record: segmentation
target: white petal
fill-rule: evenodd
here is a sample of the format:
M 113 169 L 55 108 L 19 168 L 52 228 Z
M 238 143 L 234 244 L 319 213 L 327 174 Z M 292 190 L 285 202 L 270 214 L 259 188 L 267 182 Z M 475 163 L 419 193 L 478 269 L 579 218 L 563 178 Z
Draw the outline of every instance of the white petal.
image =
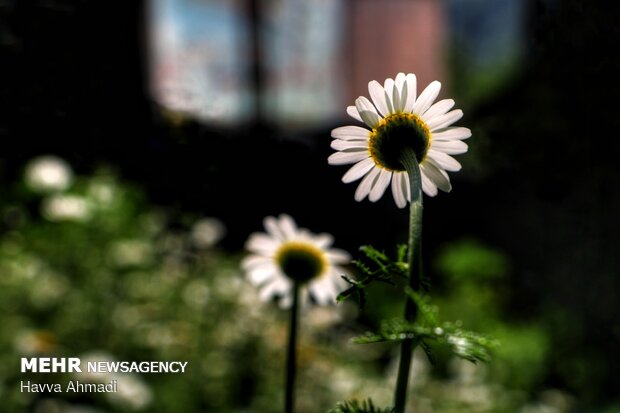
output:
M 342 285 L 340 281 L 345 281 L 340 277 L 346 274 L 341 268 L 337 267 L 332 267 L 332 268 L 328 276 L 326 277 L 327 279 L 326 283 L 328 286 L 329 291 L 331 291 L 328 304 L 336 304 L 336 298 L 339 293 L 343 290 Z
M 369 157 L 359 162 L 350 168 L 341 179 L 345 183 L 349 183 L 359 179 L 365 175 L 375 164 L 373 160 Z
M 457 109 L 440 116 L 435 117 L 426 123 L 430 130 L 441 129 L 446 127 L 452 124 L 460 119 L 463 115 L 462 110 Z
M 252 233 L 246 243 L 246 248 L 251 251 L 256 252 L 268 256 L 272 255 L 281 243 L 265 234 L 263 233 Z
M 334 138 L 345 140 L 359 140 L 363 139 L 367 140 L 369 138 L 371 131 L 365 128 L 357 126 L 342 126 L 344 127 L 339 127 L 332 130 L 331 135 Z
M 431 142 L 431 148 L 451 155 L 466 153 L 468 148 L 467 144 L 459 140 L 444 141 L 432 139 Z
M 404 102 L 403 109 L 406 112 L 413 112 L 414 106 L 416 101 L 417 93 L 417 80 L 415 75 L 410 73 L 411 74 L 407 74 L 405 83 L 407 86 L 407 92 L 406 101 Z
M 407 201 L 411 203 L 411 192 L 409 176 L 407 173 L 403 173 L 403 177 L 401 183 L 403 192 L 406 196 Z
M 403 174 L 402 172 L 395 172 L 393 175 L 391 187 L 392 191 L 392 194 L 396 204 L 400 208 L 404 208 L 407 204 L 406 198 L 406 194 L 403 190 L 402 186 Z
M 275 217 L 274 217 L 269 216 L 264 218 L 263 223 L 264 226 L 268 233 L 274 237 L 275 238 L 281 241 L 284 240 L 284 236 L 282 232 L 280 230 Z
M 378 176 L 380 172 L 380 169 L 375 167 L 368 173 L 360 183 L 357 188 L 354 195 L 354 199 L 359 202 L 365 198 L 370 192 L 375 180 Z
M 404 82 L 405 84 L 406 77 L 404 73 L 403 72 L 399 72 L 396 76 L 395 78 L 395 82 L 396 86 L 400 89 L 402 89 Z
M 405 83 L 403 83 L 402 87 L 398 89 L 399 97 L 398 105 L 396 109 L 397 111 L 402 112 L 407 110 L 405 110 L 406 102 L 407 100 L 409 95 L 408 90 L 408 85 L 405 81 Z M 393 93 L 396 94 L 396 91 Z
M 413 113 L 420 114 L 424 113 L 431 105 L 437 97 L 440 91 L 441 87 L 441 83 L 437 81 L 433 81 L 423 91 L 415 102 L 413 106 Z
M 359 122 L 363 122 L 363 121 L 356 107 L 354 106 L 348 106 L 346 110 L 347 114 L 353 118 L 359 121 Z
M 242 261 L 241 266 L 243 270 L 248 271 L 252 269 L 272 262 L 272 258 L 256 255 L 252 255 L 244 258 Z
M 337 152 L 329 156 L 328 163 L 332 165 L 341 165 L 353 163 L 360 161 L 369 157 L 368 151 L 360 151 L 356 152 Z
M 296 236 L 296 240 L 301 241 L 303 241 L 309 243 L 314 243 L 315 235 L 316 234 L 313 234 L 308 230 L 304 228 L 298 228 Z
M 451 185 L 449 179 L 447 175 L 443 170 L 438 168 L 431 162 L 424 162 L 420 167 L 424 172 L 425 175 L 440 189 L 445 192 L 451 192 Z
M 393 99 L 396 103 L 394 104 L 394 108 L 396 112 L 400 112 L 404 109 L 408 94 L 408 88 L 406 84 L 406 79 L 405 74 L 401 72 L 396 77 L 395 82 L 395 86 L 393 93 Z
M 278 274 L 272 263 L 261 266 L 252 270 L 248 272 L 247 276 L 250 282 L 255 285 L 260 285 L 273 278 Z
M 432 132 L 432 140 L 460 140 L 465 139 L 471 137 L 471 133 L 470 129 L 463 127 L 450 127 L 445 129 L 437 131 Z
M 347 288 L 348 284 L 342 277 L 343 275 L 347 275 L 347 271 L 346 271 L 341 267 L 335 264 L 332 271 L 332 277 L 330 277 L 334 287 L 338 293 Z
M 369 199 L 371 202 L 375 202 L 381 198 L 389 184 L 392 177 L 392 172 L 387 171 L 382 169 L 378 178 L 373 186 L 369 195 Z
M 337 294 L 329 276 L 323 276 L 314 280 L 310 283 L 308 287 L 310 292 L 315 299 L 319 305 L 325 305 L 329 304 L 334 301 Z
M 421 175 L 422 187 L 424 193 L 429 196 L 432 197 L 436 196 L 438 192 L 437 189 L 436 185 L 426 176 L 424 172 L 421 171 Z
M 285 295 L 290 293 L 291 287 L 292 282 L 288 278 L 284 277 L 277 277 L 271 282 L 263 286 L 260 290 L 259 294 L 259 298 L 263 301 L 267 301 L 271 300 L 274 296 L 279 295 Z
M 432 160 L 436 165 L 447 171 L 459 171 L 461 168 L 461 164 L 453 158 L 445 153 L 441 152 L 431 149 L 429 149 L 427 155 L 428 159 Z
M 338 286 L 341 285 L 339 281 L 342 280 L 341 276 L 346 274 L 344 270 L 343 272 L 341 267 L 333 266 L 330 270 L 326 278 L 327 279 L 326 284 L 330 287 L 328 287 L 331 292 L 330 303 L 336 303 L 336 298 L 341 290 Z
M 320 233 L 322 234 L 317 234 L 312 237 L 312 243 L 315 244 L 318 248 L 323 249 L 327 248 L 333 243 L 334 239 L 332 235 L 327 233 Z
M 399 104 L 400 96 L 398 90 L 395 86 L 394 80 L 390 78 L 387 78 L 384 83 L 384 87 L 386 98 L 386 102 L 390 113 L 395 113 Z
M 335 139 L 330 144 L 331 148 L 341 151 L 347 151 L 348 149 L 350 153 L 352 148 L 355 151 L 361 149 L 368 149 L 368 144 L 366 141 L 352 140 L 347 141 L 343 140 Z
M 362 119 L 366 124 L 372 128 L 374 128 L 381 118 L 377 113 L 375 108 L 371 102 L 367 98 L 360 96 L 355 102 L 358 111 Z
M 347 264 L 351 261 L 351 257 L 346 251 L 339 249 L 335 248 L 331 248 L 333 249 L 328 250 L 326 254 L 330 262 L 334 264 Z
M 385 89 L 375 80 L 371 80 L 368 85 L 368 88 L 370 96 L 374 105 L 378 109 L 379 115 L 386 116 L 389 112 L 385 96 Z
M 297 226 L 294 221 L 289 215 L 285 214 L 281 214 L 279 218 L 279 224 L 282 232 L 287 240 L 294 239 L 298 234 Z
M 422 119 L 427 123 L 432 120 L 435 116 L 439 116 L 446 113 L 453 107 L 455 103 L 453 99 L 444 99 L 437 102 L 432 105 L 427 111 L 422 114 Z

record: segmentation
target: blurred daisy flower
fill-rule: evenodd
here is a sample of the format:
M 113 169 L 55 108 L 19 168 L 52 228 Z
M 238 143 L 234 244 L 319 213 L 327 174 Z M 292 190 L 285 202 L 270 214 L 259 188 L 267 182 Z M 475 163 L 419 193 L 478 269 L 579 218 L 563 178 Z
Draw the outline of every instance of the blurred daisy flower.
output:
M 247 240 L 246 247 L 252 254 L 243 260 L 242 266 L 251 283 L 260 287 L 260 297 L 264 302 L 275 297 L 280 298 L 280 306 L 286 308 L 292 304 L 292 292 L 294 282 L 299 282 L 303 297 L 307 299 L 308 293 L 317 304 L 324 305 L 334 302 L 337 295 L 346 284 L 340 276 L 345 273 L 340 266 L 350 262 L 350 255 L 343 250 L 331 248 L 333 237 L 326 233 L 314 234 L 304 228 L 298 228 L 290 216 L 283 214 L 278 217 L 266 217 L 263 222 L 267 233 L 254 233 Z
M 73 180 L 73 172 L 70 166 L 62 159 L 56 156 L 50 155 L 45 155 L 33 159 L 26 165 L 25 172 L 25 180 L 28 187 L 34 191 L 43 193 L 52 192 L 58 192 L 66 190 L 71 184 Z
M 51 221 L 71 221 L 82 222 L 88 220 L 92 214 L 92 207 L 88 200 L 80 196 L 72 195 L 58 194 L 46 198 L 42 205 L 42 215 L 47 219 Z
M 207 217 L 199 220 L 194 224 L 191 230 L 191 239 L 195 246 L 201 249 L 207 249 L 212 247 L 218 243 L 226 234 L 226 228 L 222 222 L 216 218 Z
M 345 184 L 363 178 L 355 193 L 355 200 L 360 201 L 367 197 L 372 202 L 379 200 L 390 184 L 395 202 L 399 208 L 405 207 L 410 198 L 409 178 L 399 158 L 404 147 L 414 148 L 420 168 L 423 191 L 430 196 L 436 196 L 438 188 L 449 193 L 451 186 L 447 171 L 459 171 L 462 165 L 449 155 L 466 153 L 468 147 L 462 140 L 472 136 L 468 128 L 450 126 L 462 117 L 463 113 L 460 109 L 451 110 L 455 103 L 452 99 L 446 99 L 433 103 L 440 92 L 441 84 L 437 80 L 430 83 L 418 97 L 415 74 L 399 73 L 395 79 L 387 78 L 383 86 L 375 80 L 369 82 L 368 88 L 372 102 L 361 95 L 355 102 L 355 106 L 348 106 L 347 114 L 366 125 L 369 129 L 358 126 L 344 126 L 333 130 L 331 147 L 337 151 L 328 158 L 328 162 L 333 165 L 355 164 L 345 173 L 342 179 Z

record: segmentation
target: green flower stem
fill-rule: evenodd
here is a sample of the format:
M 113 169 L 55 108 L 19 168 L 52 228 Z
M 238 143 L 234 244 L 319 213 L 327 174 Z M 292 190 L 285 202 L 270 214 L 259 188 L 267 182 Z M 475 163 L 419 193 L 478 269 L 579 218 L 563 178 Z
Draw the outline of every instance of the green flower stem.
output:
M 401 155 L 400 160 L 409 176 L 411 196 L 408 249 L 408 264 L 409 286 L 415 291 L 420 291 L 422 265 L 421 254 L 422 216 L 423 211 L 421 178 L 419 166 L 415 152 L 412 148 L 405 148 Z M 413 351 L 417 344 L 416 339 L 404 339 L 401 345 L 401 353 L 394 399 L 395 413 L 404 413 L 406 404 L 410 368 Z M 412 299 L 406 298 L 404 315 L 406 320 L 413 322 L 417 314 L 417 308 Z
M 293 287 L 293 300 L 290 317 L 290 325 L 287 355 L 286 382 L 285 399 L 285 413 L 292 413 L 294 410 L 294 393 L 296 370 L 296 350 L 297 332 L 298 318 L 299 296 L 299 283 L 294 280 Z

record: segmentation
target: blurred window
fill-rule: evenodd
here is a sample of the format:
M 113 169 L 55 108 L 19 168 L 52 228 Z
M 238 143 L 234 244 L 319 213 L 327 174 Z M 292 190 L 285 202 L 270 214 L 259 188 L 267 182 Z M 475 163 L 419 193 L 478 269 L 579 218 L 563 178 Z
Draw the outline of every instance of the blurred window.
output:
M 342 26 L 342 0 L 283 0 L 255 1 L 261 6 L 258 15 L 252 14 L 252 0 L 152 0 L 150 13 L 151 39 L 151 91 L 156 101 L 167 109 L 183 112 L 210 122 L 229 124 L 246 121 L 255 116 L 257 100 L 265 119 L 276 122 L 303 123 L 320 121 L 341 108 L 341 90 L 338 73 L 338 52 Z M 260 64 L 263 85 L 257 90 L 256 79 L 252 75 L 253 25 L 258 25 L 258 49 L 261 53 Z
M 340 59 L 339 54 L 343 28 L 343 2 L 339 0 L 273 0 L 265 2 L 263 36 L 265 47 L 263 63 L 266 71 L 266 87 L 264 97 L 265 108 L 274 108 L 266 111 L 265 116 L 271 120 L 301 123 L 315 122 L 328 119 L 342 109 L 342 76 L 339 67 Z
M 206 122 L 232 126 L 259 119 L 290 127 L 322 124 L 344 117 L 344 108 L 361 95 L 367 95 L 367 82 L 372 79 L 381 81 L 402 71 L 417 73 L 419 89 L 436 79 L 445 83 L 441 93 L 474 101 L 481 96 L 491 94 L 510 76 L 521 54 L 524 5 L 517 0 L 151 0 L 150 17 L 151 37 L 151 91 L 156 101 L 167 109 L 182 112 Z M 452 85 L 451 78 L 460 80 Z M 449 57 L 452 67 L 446 66 Z
M 247 40 L 248 31 L 243 19 L 244 2 L 240 0 L 152 0 L 150 9 L 151 45 L 150 66 L 151 92 L 158 103 L 169 110 L 182 112 L 206 121 L 229 122 L 247 119 L 251 113 L 250 100 L 248 94 L 250 90 L 247 77 L 249 48 Z

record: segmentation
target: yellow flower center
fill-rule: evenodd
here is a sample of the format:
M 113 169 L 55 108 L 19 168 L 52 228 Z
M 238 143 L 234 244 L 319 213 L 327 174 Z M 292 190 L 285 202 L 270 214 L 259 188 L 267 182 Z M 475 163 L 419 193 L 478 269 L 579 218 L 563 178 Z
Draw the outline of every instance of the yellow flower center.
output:
M 422 163 L 426 157 L 431 141 L 431 134 L 427 125 L 418 115 L 409 113 L 397 113 L 389 115 L 382 119 L 379 123 L 371 132 L 369 140 L 369 149 L 370 155 L 378 167 L 392 171 L 404 171 L 405 169 L 400 160 L 401 153 L 405 147 L 411 147 L 415 152 L 418 163 Z
M 282 244 L 275 254 L 275 259 L 285 275 L 295 281 L 303 283 L 322 274 L 329 265 L 326 255 L 321 249 L 309 243 L 294 241 L 290 241 Z

